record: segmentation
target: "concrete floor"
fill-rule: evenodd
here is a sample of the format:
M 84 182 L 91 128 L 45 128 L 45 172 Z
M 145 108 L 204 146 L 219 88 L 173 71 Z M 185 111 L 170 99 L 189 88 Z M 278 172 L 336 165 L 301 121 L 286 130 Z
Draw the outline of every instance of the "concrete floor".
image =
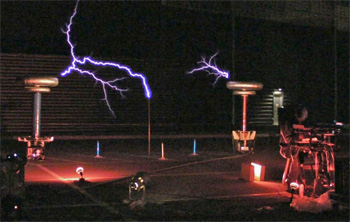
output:
M 218 221 L 228 220 L 251 221 L 311 221 L 349 221 L 349 210 L 347 206 L 335 207 L 330 211 L 315 214 L 307 212 L 300 212 L 289 206 L 290 194 L 286 192 L 280 183 L 285 161 L 278 153 L 278 149 L 272 142 L 262 142 L 256 145 L 254 154 L 248 154 L 244 155 L 233 152 L 230 144 L 226 141 L 197 141 L 197 155 L 193 155 L 193 141 L 177 142 L 169 140 L 165 141 L 153 141 L 151 153 L 148 155 L 147 143 L 136 141 L 130 142 L 100 141 L 100 158 L 96 158 L 96 141 L 58 141 L 46 149 L 46 161 L 29 161 L 25 169 L 26 193 L 22 214 L 25 221 L 123 221 L 127 220 L 144 221 L 195 221 L 199 220 Z M 149 172 L 151 179 L 151 183 L 146 192 L 146 201 L 142 203 L 128 201 L 128 186 L 131 177 L 141 171 Z M 257 162 L 265 166 L 266 172 L 265 181 L 248 182 L 242 179 L 241 172 L 241 164 L 253 162 Z M 85 169 L 84 174 L 85 182 L 78 183 L 80 176 L 74 171 L 80 166 Z M 164 142 L 165 152 L 162 160 L 160 142 Z

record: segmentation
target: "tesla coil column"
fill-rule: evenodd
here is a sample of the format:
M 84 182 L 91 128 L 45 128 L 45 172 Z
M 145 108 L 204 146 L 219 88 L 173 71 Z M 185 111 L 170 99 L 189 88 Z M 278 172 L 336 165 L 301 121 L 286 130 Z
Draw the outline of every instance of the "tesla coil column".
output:
M 27 158 L 36 160 L 39 159 L 44 159 L 45 157 L 43 153 L 45 144 L 47 142 L 52 142 L 54 138 L 52 137 L 40 137 L 41 111 L 41 93 L 50 93 L 50 87 L 54 87 L 58 85 L 58 79 L 53 77 L 30 77 L 24 79 L 25 86 L 28 91 L 34 93 L 33 112 L 33 132 L 32 136 L 22 137 L 18 137 L 18 141 L 27 143 Z
M 257 131 L 247 131 L 246 127 L 247 123 L 247 104 L 248 96 L 255 95 L 257 90 L 261 90 L 263 88 L 263 84 L 262 83 L 254 82 L 244 82 L 230 81 L 228 82 L 227 82 L 226 86 L 229 90 L 233 90 L 233 95 L 238 95 L 242 96 L 243 101 L 242 114 L 242 131 L 238 130 L 239 131 L 232 131 L 233 136 L 233 140 L 234 150 L 236 150 L 240 152 L 247 152 L 253 149 L 255 140 L 256 132 Z

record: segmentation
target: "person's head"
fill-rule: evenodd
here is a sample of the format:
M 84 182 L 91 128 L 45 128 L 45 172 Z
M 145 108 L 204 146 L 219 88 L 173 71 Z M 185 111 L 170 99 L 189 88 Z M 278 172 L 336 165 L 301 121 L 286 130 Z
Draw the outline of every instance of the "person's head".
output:
M 295 116 L 296 118 L 299 122 L 300 123 L 304 122 L 307 118 L 308 116 L 308 111 L 305 106 L 301 105 L 303 104 L 298 104 L 295 109 Z

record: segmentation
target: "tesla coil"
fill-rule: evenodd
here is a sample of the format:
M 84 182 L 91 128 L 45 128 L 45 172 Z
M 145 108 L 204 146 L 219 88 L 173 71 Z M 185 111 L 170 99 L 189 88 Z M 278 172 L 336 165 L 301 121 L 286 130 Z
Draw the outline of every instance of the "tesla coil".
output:
M 30 92 L 34 93 L 33 110 L 33 131 L 32 136 L 18 137 L 18 141 L 27 143 L 27 158 L 30 159 L 37 160 L 41 159 L 45 159 L 44 151 L 45 143 L 51 142 L 55 139 L 52 137 L 40 137 L 41 111 L 41 93 L 50 93 L 50 87 L 54 87 L 58 85 L 58 79 L 53 77 L 29 77 L 24 80 L 26 90 L 27 89 Z
M 247 131 L 246 127 L 247 123 L 247 104 L 248 96 L 255 95 L 257 90 L 261 90 L 263 88 L 263 84 L 258 82 L 246 82 L 230 81 L 225 85 L 229 90 L 233 90 L 233 95 L 238 95 L 242 96 L 243 101 L 242 116 L 242 130 L 232 131 L 233 139 L 234 150 L 236 150 L 239 152 L 248 152 L 253 150 L 254 145 L 255 141 L 256 131 Z

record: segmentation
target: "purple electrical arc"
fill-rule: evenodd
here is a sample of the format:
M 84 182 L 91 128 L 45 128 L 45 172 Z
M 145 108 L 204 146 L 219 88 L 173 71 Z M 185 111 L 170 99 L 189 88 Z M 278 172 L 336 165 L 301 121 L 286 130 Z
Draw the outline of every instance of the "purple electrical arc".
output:
M 139 78 L 142 82 L 145 93 L 145 98 L 150 99 L 152 95 L 150 88 L 144 75 L 139 73 L 134 73 L 129 67 L 113 62 L 96 61 L 89 57 L 84 57 L 81 59 L 77 58 L 74 52 L 74 46 L 71 41 L 71 35 L 70 37 L 71 27 L 73 23 L 73 20 L 77 13 L 77 11 L 79 0 L 78 0 L 74 9 L 74 11 L 70 18 L 69 22 L 66 26 L 67 30 L 62 32 L 66 34 L 67 43 L 68 43 L 70 47 L 70 52 L 72 57 L 72 61 L 69 67 L 66 68 L 60 75 L 63 77 L 70 74 L 71 72 L 76 71 L 82 74 L 86 74 L 90 76 L 97 82 L 101 83 L 104 93 L 104 99 L 111 113 L 115 116 L 114 112 L 112 109 L 108 100 L 108 95 L 106 89 L 107 88 L 117 91 L 123 96 L 122 92 L 128 91 L 128 89 L 119 88 L 116 84 L 119 80 L 120 81 L 126 78 L 125 77 L 121 78 L 116 78 L 112 80 L 107 81 L 100 78 L 90 71 L 77 67 L 77 65 L 81 65 L 90 64 L 97 66 L 114 67 L 120 70 L 122 70 L 128 73 L 128 75 L 134 78 Z
M 213 84 L 214 86 L 218 79 L 222 77 L 228 79 L 229 77 L 229 73 L 224 71 L 220 70 L 215 63 L 214 58 L 216 55 L 217 57 L 218 52 L 211 56 L 210 58 L 207 62 L 205 59 L 205 57 L 202 57 L 202 60 L 197 63 L 201 66 L 197 67 L 199 68 L 195 68 L 188 72 L 188 74 L 193 74 L 194 72 L 203 71 L 207 72 L 210 75 L 214 75 L 216 76 L 216 80 Z

